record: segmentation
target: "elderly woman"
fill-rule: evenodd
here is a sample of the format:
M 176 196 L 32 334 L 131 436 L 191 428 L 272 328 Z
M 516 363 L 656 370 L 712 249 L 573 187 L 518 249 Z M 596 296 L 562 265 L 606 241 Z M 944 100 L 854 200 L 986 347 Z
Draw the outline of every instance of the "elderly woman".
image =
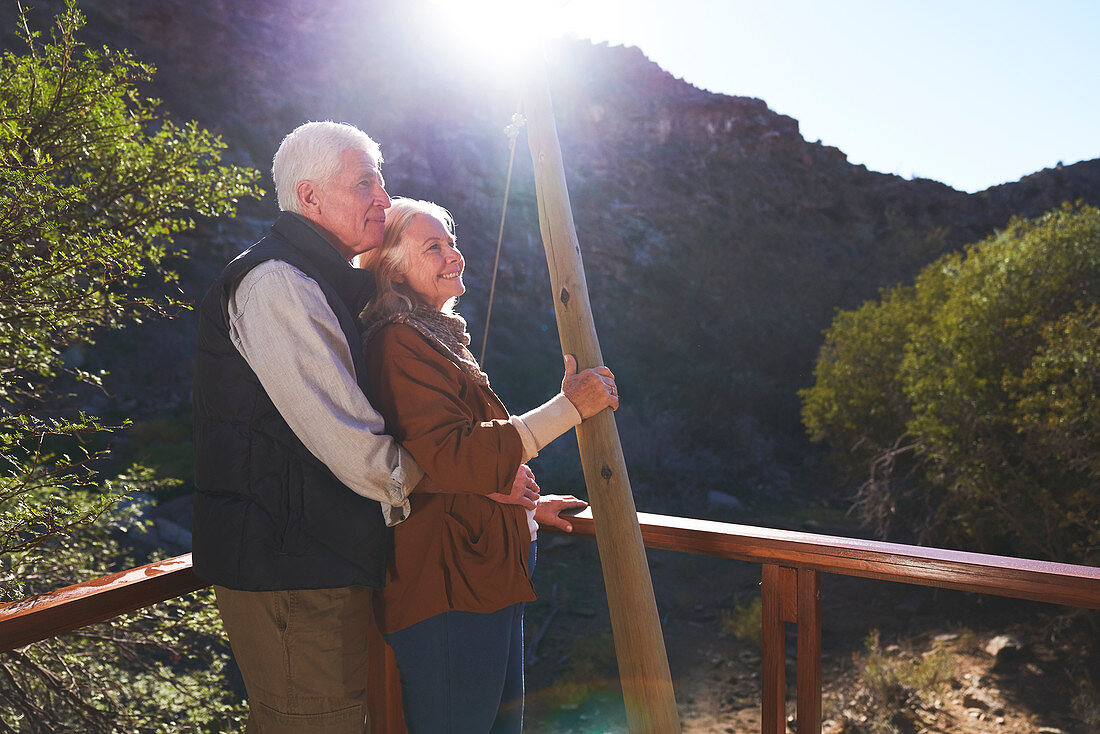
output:
M 497 397 L 470 351 L 465 321 L 453 311 L 454 301 L 464 293 L 464 260 L 456 246 L 453 219 L 445 209 L 429 202 L 397 198 L 387 212 L 383 245 L 359 262 L 375 274 L 378 292 L 361 316 L 369 398 L 386 419 L 386 430 L 411 453 L 437 487 L 438 493 L 413 493 L 411 516 L 394 529 L 394 552 L 383 591 L 376 598 L 376 615 L 400 669 L 406 725 L 412 734 L 519 732 L 522 724 L 523 659 L 522 614 L 524 603 L 536 599 L 529 575 L 534 559 L 534 517 L 568 527 L 556 514 L 564 507 L 585 505 L 574 498 L 541 498 L 525 462 L 552 440 L 603 409 L 619 407 L 614 377 L 605 366 L 577 373 L 573 357 L 567 357 L 562 392 L 538 408 L 520 416 L 510 414 Z

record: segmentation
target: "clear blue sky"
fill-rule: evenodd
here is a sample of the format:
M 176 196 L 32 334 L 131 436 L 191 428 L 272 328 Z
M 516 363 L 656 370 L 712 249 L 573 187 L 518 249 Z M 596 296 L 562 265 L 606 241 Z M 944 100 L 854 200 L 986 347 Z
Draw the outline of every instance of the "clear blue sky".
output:
M 579 37 L 636 46 L 669 72 L 707 90 L 761 98 L 774 110 L 798 119 L 804 137 L 841 148 L 853 163 L 863 163 L 873 170 L 936 179 L 963 191 L 977 191 L 1055 165 L 1100 157 L 1100 0 L 882 0 L 758 1 L 732 0 L 569 0 L 555 11 L 559 28 Z

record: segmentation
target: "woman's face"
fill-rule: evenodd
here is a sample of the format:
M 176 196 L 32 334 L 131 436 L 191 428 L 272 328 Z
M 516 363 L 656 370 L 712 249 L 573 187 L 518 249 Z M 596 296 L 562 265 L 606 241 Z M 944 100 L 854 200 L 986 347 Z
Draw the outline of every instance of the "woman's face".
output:
M 462 275 L 464 270 L 464 259 L 455 245 L 454 239 L 439 220 L 429 215 L 417 213 L 404 234 L 405 247 L 409 248 L 407 273 L 397 278 L 398 282 L 404 282 L 418 296 L 422 303 L 440 311 L 448 300 L 462 295 L 465 291 Z

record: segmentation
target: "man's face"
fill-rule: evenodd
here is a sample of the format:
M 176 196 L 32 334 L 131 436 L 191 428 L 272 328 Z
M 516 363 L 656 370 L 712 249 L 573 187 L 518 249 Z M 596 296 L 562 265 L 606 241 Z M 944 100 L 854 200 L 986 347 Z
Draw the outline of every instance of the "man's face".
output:
M 346 150 L 339 155 L 341 166 L 335 176 L 327 183 L 314 189 L 316 194 L 315 205 L 304 209 L 305 215 L 328 234 L 329 241 L 349 260 L 356 255 L 379 246 L 382 242 L 385 222 L 385 211 L 390 205 L 390 199 L 384 187 L 384 180 L 378 167 L 364 151 Z

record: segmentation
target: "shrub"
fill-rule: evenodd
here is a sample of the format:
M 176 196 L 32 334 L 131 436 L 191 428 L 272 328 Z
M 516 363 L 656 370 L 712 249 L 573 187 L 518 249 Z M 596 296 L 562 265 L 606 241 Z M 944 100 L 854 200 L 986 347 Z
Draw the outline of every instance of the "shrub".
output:
M 960 254 L 945 255 L 923 271 L 912 286 L 898 287 L 853 312 L 840 313 L 828 331 L 815 370 L 815 385 L 802 392 L 804 423 L 814 439 L 829 441 L 850 473 L 864 478 L 855 507 L 883 536 L 896 530 L 919 539 L 994 552 L 1035 554 L 1055 560 L 1091 563 L 1100 546 L 1100 409 L 1093 398 L 1100 383 L 1100 209 L 1068 205 L 1032 221 L 1014 220 L 1005 230 Z
M 67 348 L 92 343 L 100 333 L 180 308 L 172 298 L 145 294 L 164 292 L 174 277 L 167 264 L 174 236 L 194 226 L 192 217 L 231 214 L 239 197 L 257 195 L 255 171 L 220 163 L 221 141 L 193 123 L 181 126 L 157 114 L 158 101 L 141 96 L 136 87 L 154 71 L 121 51 L 86 49 L 75 37 L 85 21 L 70 0 L 47 42 L 20 17 L 15 33 L 27 46 L 21 54 L 8 49 L 0 57 L 0 460 L 0 598 L 11 599 L 75 583 L 142 562 L 126 549 L 125 534 L 135 526 L 134 510 L 115 504 L 130 491 L 156 489 L 146 473 L 135 470 L 112 481 L 98 475 L 111 429 L 89 416 L 61 415 L 55 406 L 54 378 L 66 372 L 93 384 L 100 378 L 65 360 Z M 0 654 L 0 730 L 33 732 L 222 731 L 239 725 L 241 707 L 221 680 L 221 666 L 228 656 L 208 593 L 171 601 L 109 623 Z
M 719 616 L 720 628 L 723 633 L 731 635 L 736 639 L 748 642 L 756 649 L 760 649 L 762 642 L 762 631 L 761 600 L 758 595 L 746 602 L 738 602 L 732 609 L 720 611 Z
M 854 654 L 854 661 L 859 671 L 860 688 L 854 709 L 846 714 L 853 722 L 858 718 L 857 730 L 875 734 L 895 734 L 899 731 L 916 729 L 917 709 L 923 706 L 934 707 L 934 698 L 943 691 L 954 675 L 955 665 L 953 653 L 938 642 L 929 654 L 915 658 L 881 649 L 879 630 L 872 630 L 865 640 L 863 653 Z

